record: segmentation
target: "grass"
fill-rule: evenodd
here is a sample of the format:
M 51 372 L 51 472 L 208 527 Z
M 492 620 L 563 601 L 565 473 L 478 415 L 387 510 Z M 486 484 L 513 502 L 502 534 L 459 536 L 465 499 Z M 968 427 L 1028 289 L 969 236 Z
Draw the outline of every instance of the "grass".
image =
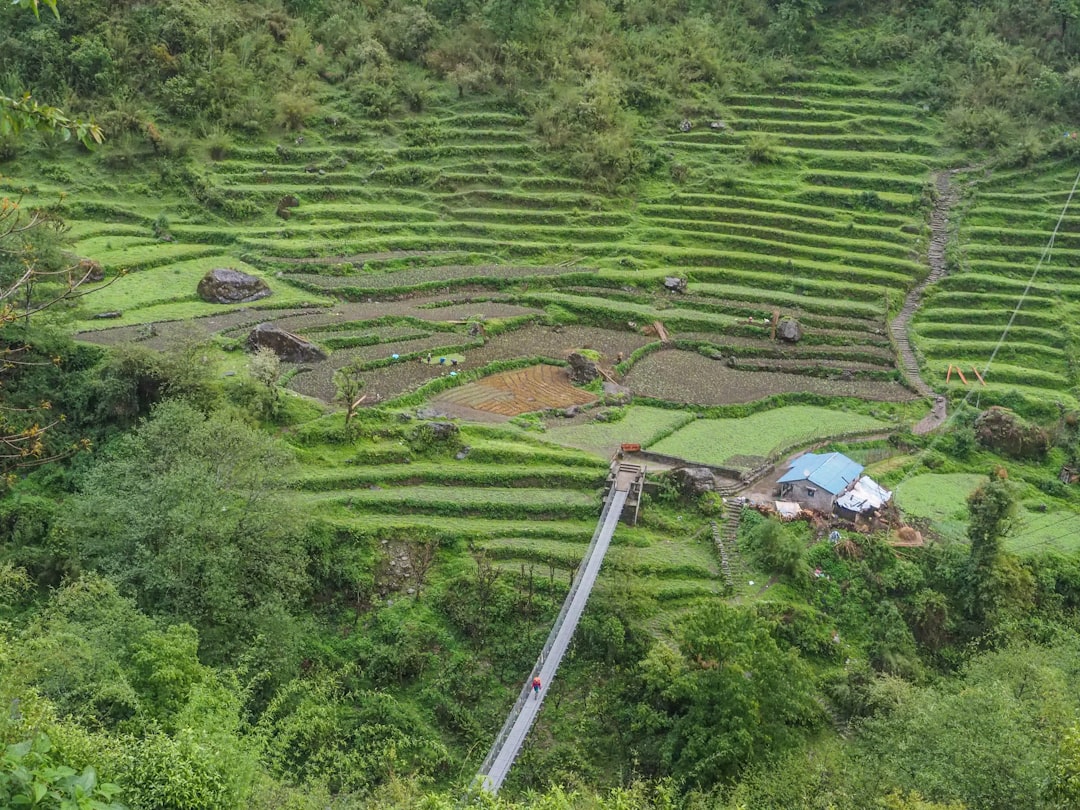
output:
M 1021 508 L 1017 529 L 1005 539 L 1005 546 L 1008 551 L 1020 554 L 1038 554 L 1051 549 L 1068 554 L 1073 554 L 1080 550 L 1080 514 L 1069 511 L 1053 510 L 1045 512 L 1036 512 Z
M 736 456 L 768 456 L 775 450 L 853 432 L 878 431 L 886 432 L 894 428 L 890 424 L 863 414 L 849 413 L 811 406 L 787 406 L 736 419 L 707 419 L 694 421 L 648 448 L 653 451 L 703 463 L 721 465 Z
M 332 303 L 329 299 L 301 290 L 279 279 L 271 277 L 254 267 L 233 257 L 218 254 L 132 272 L 102 287 L 84 300 L 84 312 L 92 306 L 94 312 L 120 311 L 124 315 L 119 319 L 98 320 L 87 314 L 75 322 L 76 329 L 88 330 L 169 320 L 186 319 L 248 307 L 267 308 L 281 308 L 313 303 L 324 305 Z M 272 291 L 270 296 L 252 304 L 221 305 L 203 302 L 195 292 L 199 281 L 210 269 L 223 266 L 231 267 L 264 279 Z
M 896 486 L 894 493 L 896 503 L 905 516 L 928 520 L 933 528 L 945 537 L 953 539 L 961 538 L 967 522 L 967 510 L 966 499 L 975 489 L 987 480 L 985 475 L 966 473 L 951 473 L 947 474 L 927 473 L 904 480 Z
M 631 406 L 619 421 L 603 422 L 594 419 L 586 423 L 561 426 L 556 422 L 546 433 L 546 438 L 565 446 L 578 448 L 606 458 L 610 457 L 621 443 L 637 443 L 647 446 L 661 435 L 667 433 L 692 420 L 694 416 L 685 412 L 645 406 Z

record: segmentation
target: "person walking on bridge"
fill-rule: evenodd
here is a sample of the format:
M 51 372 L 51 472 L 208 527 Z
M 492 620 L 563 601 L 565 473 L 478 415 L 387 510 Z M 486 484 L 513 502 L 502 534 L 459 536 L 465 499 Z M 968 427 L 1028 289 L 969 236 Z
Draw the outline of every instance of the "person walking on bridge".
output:
M 532 688 L 534 696 L 534 699 L 537 699 L 541 689 L 541 680 L 539 676 L 535 676 L 532 681 Z

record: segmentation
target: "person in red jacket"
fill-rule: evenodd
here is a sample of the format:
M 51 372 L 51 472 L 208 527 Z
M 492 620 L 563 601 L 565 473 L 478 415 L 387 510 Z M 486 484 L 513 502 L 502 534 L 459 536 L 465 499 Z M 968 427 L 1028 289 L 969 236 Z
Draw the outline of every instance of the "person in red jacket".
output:
M 532 681 L 532 688 L 534 696 L 534 699 L 538 699 L 538 696 L 541 689 L 541 680 L 539 676 L 535 676 Z

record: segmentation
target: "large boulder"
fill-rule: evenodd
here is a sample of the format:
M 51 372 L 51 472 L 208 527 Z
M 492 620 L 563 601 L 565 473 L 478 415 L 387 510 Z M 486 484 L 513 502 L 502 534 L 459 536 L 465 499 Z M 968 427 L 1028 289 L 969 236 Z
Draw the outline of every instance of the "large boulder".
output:
M 569 372 L 571 380 L 577 384 L 583 384 L 588 383 L 600 376 L 596 362 L 580 352 L 571 352 L 567 358 L 569 365 Z
M 205 301 L 212 303 L 229 304 L 252 302 L 269 296 L 272 292 L 262 279 L 231 268 L 216 268 L 209 271 L 200 281 L 197 288 L 198 295 Z
M 256 326 L 248 336 L 247 345 L 248 350 L 254 352 L 261 348 L 269 348 L 282 360 L 295 363 L 314 362 L 326 359 L 326 353 L 314 344 L 271 323 L 263 323 Z
M 978 443 L 996 452 L 1016 458 L 1042 459 L 1050 448 L 1050 437 L 1046 430 L 1036 425 L 1030 425 L 1010 410 L 995 406 L 989 408 L 976 419 L 974 427 Z
M 796 343 L 801 340 L 802 334 L 802 327 L 797 319 L 786 317 L 781 320 L 777 326 L 777 337 L 787 342 Z
M 685 278 L 674 276 L 663 278 L 663 286 L 667 291 L 677 293 L 684 293 L 687 291 L 688 283 Z
M 682 467 L 671 470 L 670 474 L 677 488 L 682 495 L 693 498 L 713 490 L 715 486 L 715 479 L 711 469 L 700 467 Z
M 605 403 L 609 405 L 624 405 L 629 404 L 632 400 L 632 393 L 630 389 L 626 387 L 610 381 L 606 381 L 601 385 Z

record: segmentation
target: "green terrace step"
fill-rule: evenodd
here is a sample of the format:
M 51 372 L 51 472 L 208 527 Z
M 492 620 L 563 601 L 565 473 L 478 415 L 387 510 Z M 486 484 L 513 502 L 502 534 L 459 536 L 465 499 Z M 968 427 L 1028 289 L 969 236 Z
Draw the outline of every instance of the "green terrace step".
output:
M 976 356 L 988 359 L 996 348 L 998 357 L 1002 363 L 1046 369 L 1058 373 L 1065 373 L 1068 365 L 1066 354 L 1058 345 L 1047 345 L 1008 339 L 999 346 L 996 335 L 993 339 L 978 340 L 974 339 L 966 340 L 955 339 L 945 340 L 936 340 L 924 338 L 917 343 L 925 355 L 937 357 L 950 357 L 962 347 L 967 356 Z
M 834 261 L 821 261 L 798 257 L 798 261 L 773 255 L 768 252 L 737 251 L 703 245 L 682 245 L 674 246 L 658 244 L 632 245 L 623 243 L 623 252 L 642 257 L 652 255 L 672 265 L 682 264 L 689 265 L 693 256 L 700 259 L 699 265 L 715 266 L 732 272 L 747 273 L 773 272 L 790 275 L 797 272 L 810 279 L 839 281 L 865 285 L 877 284 L 890 288 L 904 288 L 912 283 L 913 268 L 906 266 L 888 269 L 865 266 L 865 262 L 855 262 L 849 265 Z M 653 235 L 670 239 L 671 233 L 643 228 L 641 236 Z M 587 246 L 579 244 L 575 248 L 584 251 Z
M 237 183 L 222 187 L 223 193 L 232 198 L 251 198 L 267 200 L 269 212 L 273 210 L 277 200 L 286 195 L 298 195 L 303 206 L 307 202 L 338 199 L 363 200 L 383 204 L 394 201 L 405 203 L 424 203 L 433 199 L 431 192 L 420 188 L 395 185 L 385 186 L 370 182 L 362 186 L 345 185 L 325 185 L 299 190 L 295 184 L 255 183 Z
M 960 323 L 993 325 L 1002 330 L 1011 317 L 1015 326 L 1029 326 L 1058 331 L 1059 336 L 1063 314 L 1053 301 L 1045 299 L 1025 299 L 1025 306 L 1013 316 L 1013 309 L 1008 306 L 1015 307 L 1016 300 L 1003 297 L 997 306 L 989 307 L 985 309 L 950 307 L 938 304 L 943 295 L 923 304 L 916 317 L 916 323 L 953 324 Z M 984 297 L 974 299 L 966 297 L 963 302 L 971 305 L 984 303 Z M 960 303 L 951 298 L 946 303 Z
M 77 253 L 100 262 L 107 270 L 118 269 L 133 271 L 139 271 L 190 260 L 220 254 L 220 248 L 215 246 L 203 246 L 178 243 L 159 243 L 136 245 L 110 250 L 99 247 L 100 241 L 92 239 L 77 244 Z
M 518 225 L 547 225 L 589 227 L 621 227 L 630 225 L 634 221 L 630 214 L 619 212 L 599 212 L 558 210 L 554 211 L 495 208 L 484 207 L 472 208 L 448 207 L 448 215 L 459 221 L 466 222 L 494 222 Z
M 601 211 L 611 207 L 612 200 L 586 193 L 576 192 L 538 192 L 526 193 L 519 190 L 473 189 L 440 195 L 439 200 L 452 211 L 457 204 L 466 207 L 475 205 L 479 203 L 500 204 L 520 209 L 551 210 L 580 209 L 594 211 Z
M 636 575 L 681 580 L 687 577 L 704 580 L 716 575 L 708 559 L 657 559 L 653 557 L 642 559 L 639 548 L 620 548 L 616 541 L 605 556 L 604 569 L 609 576 L 618 571 L 625 571 Z M 504 561 L 509 560 L 568 568 L 576 567 L 581 561 L 584 550 L 580 544 L 561 542 L 554 540 L 530 540 L 526 538 L 494 538 L 477 543 L 491 558 Z
M 864 241 L 893 250 L 892 244 L 907 248 L 913 240 L 912 235 L 901 232 L 895 222 L 884 225 L 870 225 L 836 221 L 836 212 L 832 211 L 828 219 L 824 218 L 827 210 L 821 209 L 822 216 L 813 217 L 772 210 L 757 210 L 743 207 L 644 203 L 637 209 L 644 219 L 653 218 L 724 223 L 731 225 L 739 224 L 746 227 L 748 231 L 782 231 L 802 236 L 809 234 L 816 236 Z
M 358 488 L 366 484 L 393 485 L 424 483 L 461 487 L 548 487 L 561 490 L 588 489 L 590 494 L 603 485 L 606 475 L 605 470 L 555 465 L 480 465 L 466 462 L 415 462 L 390 466 L 379 465 L 368 468 L 306 471 L 304 475 L 292 480 L 291 485 L 294 489 L 316 492 Z
M 469 458 L 475 462 L 501 465 L 518 464 L 533 466 L 563 466 L 588 470 L 593 474 L 607 474 L 607 465 L 600 462 L 593 456 L 583 453 L 560 452 L 551 450 L 550 446 L 534 447 L 522 447 L 510 442 L 503 443 L 489 442 L 479 445 L 474 442 L 471 446 Z
M 1044 210 L 1034 210 L 1030 208 L 1015 208 L 984 206 L 974 206 L 966 213 L 962 229 L 965 234 L 970 229 L 975 229 L 977 233 L 984 231 L 991 235 L 998 230 L 1041 233 L 1047 238 L 1061 217 L 1062 228 L 1071 232 L 1080 225 L 1080 214 L 1067 213 L 1062 218 L 1060 207 L 1056 210 L 1049 207 Z
M 1049 211 L 1056 205 L 1059 211 L 1067 200 L 1071 183 L 1062 188 L 1051 189 L 1041 192 L 980 192 L 979 199 L 983 202 L 992 202 L 1001 205 L 1006 205 L 1010 203 L 1026 207 L 1030 210 L 1031 206 L 1035 204 L 1044 204 Z
M 517 144 L 530 141 L 533 136 L 524 126 L 517 129 L 481 129 L 473 127 L 451 126 L 442 126 L 436 133 L 437 142 L 444 143 L 448 141 L 456 141 Z
M 910 258 L 911 246 L 834 236 L 817 236 L 803 232 L 769 228 L 732 225 L 722 221 L 685 220 L 657 217 L 650 217 L 645 221 L 649 227 L 645 232 L 660 228 L 701 235 L 710 242 L 719 238 L 725 245 L 739 246 L 748 249 L 759 248 L 761 252 L 782 256 L 800 256 L 825 259 L 833 257 L 842 263 L 852 262 L 887 266 L 899 271 L 917 273 L 922 266 Z
M 902 151 L 873 153 L 789 147 L 781 145 L 776 148 L 781 160 L 789 164 L 809 168 L 844 170 L 865 173 L 868 189 L 873 189 L 872 181 L 876 172 L 885 172 L 923 176 L 939 166 L 940 161 L 926 157 L 912 156 Z M 715 153 L 720 153 L 721 160 L 742 159 L 745 155 L 745 145 L 735 144 L 704 146 L 667 142 L 656 144 L 658 148 L 680 150 L 675 156 L 680 160 L 688 163 L 696 157 L 700 159 L 699 168 L 707 170 L 717 158 Z
M 551 191 L 570 191 L 587 188 L 583 181 L 571 178 L 562 178 L 550 176 L 523 177 L 518 184 L 522 190 Z
M 730 316 L 679 308 L 659 309 L 650 305 L 613 300 L 608 298 L 592 297 L 553 292 L 528 293 L 517 297 L 519 301 L 541 305 L 555 303 L 574 312 L 606 314 L 610 317 L 616 317 L 648 323 L 654 320 L 662 320 L 672 328 L 677 324 L 686 324 L 692 328 L 710 326 L 719 329 L 730 328 L 739 324 L 740 319 Z
M 585 245 L 618 241 L 626 235 L 626 229 L 622 227 L 591 226 L 587 227 L 492 222 L 440 220 L 420 223 L 368 222 L 352 224 L 349 230 L 344 230 L 339 226 L 334 226 L 334 233 L 341 236 L 369 234 L 373 235 L 400 232 L 419 236 L 428 235 L 437 239 L 441 236 L 465 239 L 487 238 L 497 243 L 517 241 L 523 244 L 532 244 Z
M 734 271 L 729 268 L 711 270 L 697 267 L 682 268 L 672 267 L 671 271 L 686 275 L 695 283 L 693 289 L 708 294 L 721 295 L 720 291 L 713 294 L 711 284 L 718 283 L 725 284 L 742 282 L 739 286 L 760 289 L 766 296 L 775 293 L 799 296 L 807 295 L 813 298 L 837 298 L 838 306 L 853 303 L 884 309 L 884 300 L 887 290 L 884 286 L 847 281 L 838 282 L 824 279 L 814 279 L 780 270 L 774 272 Z
M 884 303 L 879 293 L 877 304 L 860 301 L 837 300 L 835 296 L 814 297 L 803 293 L 789 293 L 766 287 L 736 285 L 694 281 L 688 286 L 689 292 L 706 294 L 722 299 L 747 302 L 753 302 L 766 306 L 794 307 L 811 312 L 821 312 L 863 319 L 871 319 L 878 323 L 884 316 Z
M 920 318 L 915 327 L 915 331 L 919 336 L 944 340 L 969 341 L 973 340 L 992 341 L 1000 337 L 1008 320 L 1009 313 L 1000 313 L 999 323 L 982 324 L 958 322 L 931 322 Z M 1021 325 L 1014 323 L 1008 333 L 1008 340 L 1035 343 L 1051 346 L 1060 344 L 1062 337 L 1060 328 L 1042 328 Z
M 790 108 L 812 112 L 818 109 L 831 112 L 840 111 L 856 114 L 875 115 L 888 115 L 900 118 L 911 118 L 928 117 L 926 113 L 921 112 L 915 105 L 881 98 L 871 100 L 858 98 L 851 96 L 841 98 L 804 92 L 800 94 L 763 94 L 737 93 L 729 95 L 726 100 L 729 104 L 757 109 L 777 108 L 781 109 Z
M 714 233 L 725 233 L 787 244 L 803 244 L 811 246 L 838 246 L 852 253 L 866 252 L 875 255 L 886 255 L 896 258 L 909 258 L 915 241 L 913 235 L 863 227 L 847 227 L 839 224 L 831 225 L 814 220 L 795 221 L 779 216 L 770 222 L 758 214 L 742 215 L 737 212 L 729 217 L 723 209 L 680 208 L 672 206 L 654 206 L 643 212 L 642 221 L 668 227 L 692 230 L 698 228 Z
M 536 149 L 529 143 L 481 143 L 471 142 L 459 144 L 443 144 L 427 146 L 407 146 L 385 150 L 389 158 L 405 163 L 437 161 L 441 159 L 467 157 L 516 157 L 521 159 L 534 158 L 537 154 Z
M 969 228 L 984 228 L 992 232 L 999 229 L 1021 229 L 1047 233 L 1047 238 L 1061 215 L 1061 209 L 1032 210 L 1031 208 L 1015 208 L 991 206 L 975 206 L 967 214 L 961 230 L 966 234 Z M 1080 226 L 1080 215 L 1067 214 L 1062 220 L 1063 227 L 1072 230 Z
M 462 488 L 416 486 L 385 489 L 340 490 L 332 493 L 298 494 L 310 508 L 318 508 L 319 503 L 329 501 L 360 513 L 378 513 L 400 515 L 410 513 L 464 517 L 473 516 L 490 519 L 553 518 L 586 520 L 600 514 L 599 496 L 570 490 L 514 488 L 503 489 L 470 487 Z
M 988 388 L 1003 387 L 1011 388 L 1022 387 L 1031 391 L 1041 388 L 1043 397 L 1051 391 L 1056 399 L 1075 385 L 1068 374 L 1052 372 L 1021 365 L 1011 365 L 995 358 L 989 372 L 983 376 Z M 961 364 L 968 379 L 968 387 L 984 390 L 982 386 L 969 371 L 971 367 L 977 368 L 982 375 L 989 356 L 980 356 L 964 350 L 967 347 L 958 347 L 957 351 L 946 357 L 935 358 L 938 378 L 942 383 L 947 375 L 947 364 Z M 954 372 L 952 381 L 960 382 Z
M 696 207 L 758 211 L 765 215 L 783 215 L 836 223 L 839 215 L 856 224 L 868 227 L 893 228 L 897 229 L 911 221 L 909 217 L 877 211 L 845 210 L 838 213 L 837 208 L 790 201 L 791 187 L 775 188 L 775 193 L 786 199 L 771 199 L 764 192 L 764 184 L 747 184 L 747 190 L 755 194 L 720 193 L 708 194 L 687 192 L 658 197 L 648 200 L 653 205 L 663 204 L 677 206 L 687 202 Z
M 291 210 L 290 223 L 335 217 L 349 220 L 356 219 L 364 221 L 375 219 L 385 219 L 395 222 L 428 222 L 437 220 L 441 214 L 426 208 L 401 206 L 384 206 L 357 204 L 313 202 L 304 204 Z
M 534 515 L 523 519 L 504 520 L 489 518 L 442 515 L 371 513 L 360 514 L 351 509 L 328 504 L 328 509 L 317 513 L 321 519 L 331 524 L 371 532 L 390 530 L 407 531 L 421 530 L 434 536 L 477 541 L 484 537 L 512 534 L 524 536 L 564 538 L 569 539 L 580 538 L 584 548 L 594 531 L 596 520 L 538 520 Z
M 455 176 L 496 177 L 504 181 L 516 178 L 532 177 L 537 172 L 537 162 L 532 159 L 469 158 L 457 160 L 438 162 L 440 177 Z M 545 175 L 563 181 L 576 181 L 577 178 L 566 177 L 555 175 Z
M 997 316 L 1002 311 L 1011 312 L 1019 300 L 1019 294 L 1023 291 L 998 293 L 969 291 L 970 290 L 952 291 L 943 285 L 935 289 L 924 305 L 924 309 L 928 311 L 944 308 L 970 312 L 974 308 Z M 1056 291 L 1049 292 L 1035 289 L 1025 297 L 1025 309 L 1052 310 L 1057 304 Z
M 97 220 L 67 220 L 65 224 L 67 225 L 66 236 L 69 240 L 84 241 L 93 238 L 101 238 L 105 239 L 118 236 L 144 238 L 148 238 L 148 228 L 143 225 L 124 223 L 103 223 Z
M 965 264 L 969 274 L 992 275 L 999 278 L 1018 280 L 1030 278 L 1037 264 L 1038 255 L 1030 255 L 1018 258 L 1013 261 L 992 261 L 984 259 L 969 259 Z M 1075 260 L 1067 256 L 1058 257 L 1056 253 L 1040 267 L 1037 280 L 1041 284 L 1055 283 L 1059 293 L 1068 298 L 1074 298 L 1076 294 L 1075 288 L 1078 278 Z
M 466 265 L 454 266 L 429 267 L 373 274 L 338 276 L 323 276 L 307 273 L 288 273 L 287 278 L 291 281 L 322 290 L 357 291 L 374 291 L 409 288 L 433 288 L 450 283 L 465 283 L 490 281 L 519 283 L 524 280 L 552 277 L 571 279 L 577 284 L 586 281 L 593 272 L 582 268 L 542 266 Z
M 668 607 L 674 603 L 694 602 L 704 599 L 713 599 L 724 596 L 726 592 L 723 580 L 718 575 L 711 578 L 693 579 L 680 576 L 678 581 L 669 581 L 661 579 L 644 579 L 635 583 L 635 589 L 648 596 L 664 607 Z M 597 587 L 602 588 L 604 583 L 598 582 Z
M 936 127 L 918 119 L 901 115 L 878 114 L 866 108 L 856 111 L 841 108 L 825 109 L 810 107 L 753 107 L 741 105 L 730 105 L 725 108 L 732 113 L 733 119 L 727 122 L 735 128 L 753 130 L 762 128 L 763 124 L 781 126 L 789 124 L 797 126 L 834 127 L 845 130 L 853 126 L 873 127 L 885 133 L 892 132 L 898 134 L 932 134 Z
M 844 188 L 865 189 L 867 180 L 866 172 L 824 171 L 803 172 L 800 177 L 801 181 L 808 184 Z M 900 194 L 921 194 L 925 185 L 925 180 L 920 177 L 914 178 L 874 173 L 874 191 L 879 193 L 883 191 Z
M 520 114 L 500 112 L 482 111 L 478 112 L 461 112 L 439 118 L 439 124 L 451 127 L 460 127 L 467 130 L 476 128 L 495 127 L 523 127 L 529 125 L 529 117 Z

